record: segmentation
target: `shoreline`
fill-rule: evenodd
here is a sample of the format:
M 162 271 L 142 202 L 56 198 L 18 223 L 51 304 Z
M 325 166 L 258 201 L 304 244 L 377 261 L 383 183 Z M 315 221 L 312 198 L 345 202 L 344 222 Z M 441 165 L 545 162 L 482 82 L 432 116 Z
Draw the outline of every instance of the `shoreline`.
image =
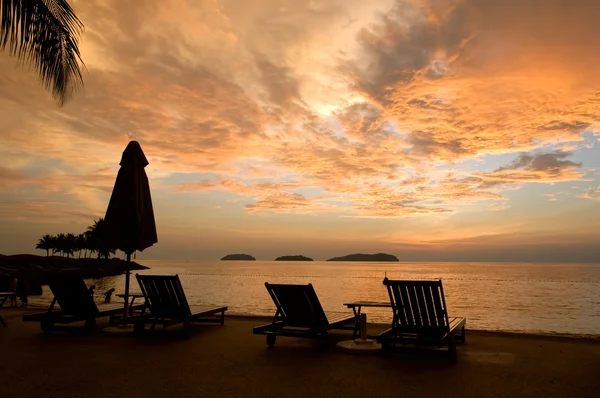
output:
M 600 342 L 600 334 L 583 334 L 569 333 L 547 332 L 512 331 L 502 330 L 470 329 L 467 321 L 467 333 L 474 333 L 480 335 L 487 335 L 495 337 L 508 337 L 555 340 L 567 339 L 592 342 Z M 226 313 L 225 318 L 243 321 L 262 323 L 267 323 L 272 321 L 272 317 L 268 316 L 258 315 L 238 314 Z M 37 304 L 30 304 L 25 308 L 15 308 L 3 307 L 2 310 L 11 310 L 23 314 L 29 312 L 44 311 L 47 307 Z M 368 322 L 368 328 L 372 328 L 382 331 L 390 327 L 391 324 L 375 322 L 374 323 Z
M 595 335 L 585 334 L 558 333 L 548 332 L 529 332 L 525 331 L 521 332 L 515 331 L 491 330 L 479 329 L 470 329 L 468 326 L 468 318 L 467 321 L 467 333 L 487 334 L 502 337 L 519 337 L 528 336 L 532 338 L 546 338 L 551 339 L 555 338 L 560 339 L 576 339 L 587 340 L 595 342 L 600 342 L 600 334 Z M 247 315 L 229 314 L 225 316 L 236 319 L 249 321 L 256 320 L 266 322 L 271 322 L 273 317 L 257 315 Z M 389 328 L 391 324 L 383 323 L 375 323 L 367 322 L 368 327 L 373 327 L 377 329 L 382 329 Z
M 125 272 L 127 265 L 130 270 L 145 270 L 150 268 L 133 261 L 127 262 L 119 258 L 111 258 L 107 259 L 97 258 L 82 258 L 55 256 L 45 256 L 25 254 L 11 255 L 0 255 L 0 278 L 26 278 L 31 282 L 37 284 L 45 285 L 47 281 L 48 276 L 53 273 L 67 270 L 71 272 L 77 272 L 84 278 L 99 278 L 119 275 Z

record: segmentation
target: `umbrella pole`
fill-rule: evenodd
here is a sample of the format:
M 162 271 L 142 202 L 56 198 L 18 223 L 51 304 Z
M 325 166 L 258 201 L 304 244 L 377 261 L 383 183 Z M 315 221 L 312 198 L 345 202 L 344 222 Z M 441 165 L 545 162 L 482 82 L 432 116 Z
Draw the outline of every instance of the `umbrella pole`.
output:
M 130 317 L 129 316 L 129 295 L 130 273 L 130 267 L 131 253 L 127 252 L 126 265 L 126 270 L 125 291 L 125 295 L 124 300 L 125 298 L 124 311 L 124 318 Z

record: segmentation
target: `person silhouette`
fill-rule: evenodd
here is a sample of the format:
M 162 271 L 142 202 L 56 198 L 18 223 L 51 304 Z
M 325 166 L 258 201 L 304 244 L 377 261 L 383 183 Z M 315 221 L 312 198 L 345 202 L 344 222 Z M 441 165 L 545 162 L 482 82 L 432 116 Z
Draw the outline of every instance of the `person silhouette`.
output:
M 116 289 L 112 288 L 110 289 L 104 293 L 105 299 L 104 303 L 110 303 L 111 301 L 111 297 L 113 293 L 115 290 Z
M 93 300 L 94 297 L 95 285 L 91 285 L 88 289 L 88 292 L 91 296 Z

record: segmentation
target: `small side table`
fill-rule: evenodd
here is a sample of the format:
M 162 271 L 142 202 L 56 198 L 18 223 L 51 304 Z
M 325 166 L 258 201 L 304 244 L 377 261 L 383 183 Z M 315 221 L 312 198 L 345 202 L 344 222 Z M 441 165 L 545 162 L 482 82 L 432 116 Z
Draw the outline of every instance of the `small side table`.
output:
M 372 339 L 368 338 L 367 331 L 367 314 L 361 312 L 362 307 L 381 307 L 388 308 L 392 305 L 388 302 L 356 301 L 358 302 L 344 303 L 344 305 L 353 310 L 356 320 L 353 336 L 356 337 L 352 340 L 341 341 L 337 345 L 348 352 L 359 353 L 372 353 L 379 352 L 382 346 Z M 357 333 L 360 337 L 356 338 Z
M 391 302 L 361 301 L 355 301 L 357 302 L 344 303 L 345 306 L 352 309 L 356 318 L 355 331 L 355 337 L 360 331 L 360 337 L 365 340 L 368 337 L 366 333 L 366 314 L 361 313 L 363 307 L 372 307 L 387 308 L 391 308 Z M 364 316 L 364 327 L 362 320 Z

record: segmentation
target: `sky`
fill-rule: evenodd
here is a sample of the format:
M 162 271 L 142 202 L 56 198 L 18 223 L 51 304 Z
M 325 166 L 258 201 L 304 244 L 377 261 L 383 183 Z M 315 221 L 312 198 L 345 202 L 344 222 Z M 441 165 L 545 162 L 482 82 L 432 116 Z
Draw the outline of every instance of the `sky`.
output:
M 394 254 L 403 261 L 600 261 L 600 36 L 595 33 L 600 15 L 600 2 L 561 0 L 248 0 L 73 0 L 69 2 L 85 26 L 80 45 L 85 66 L 84 89 L 62 108 L 38 82 L 35 70 L 24 68 L 4 51 L 0 56 L 0 254 L 31 253 L 41 235 L 82 231 L 105 213 L 123 149 L 131 139 L 139 141 L 149 161 L 148 171 L 160 243 L 138 255 L 138 259 L 217 259 L 228 253 L 247 253 L 265 261 L 281 255 L 301 254 L 320 259 L 357 252 Z

